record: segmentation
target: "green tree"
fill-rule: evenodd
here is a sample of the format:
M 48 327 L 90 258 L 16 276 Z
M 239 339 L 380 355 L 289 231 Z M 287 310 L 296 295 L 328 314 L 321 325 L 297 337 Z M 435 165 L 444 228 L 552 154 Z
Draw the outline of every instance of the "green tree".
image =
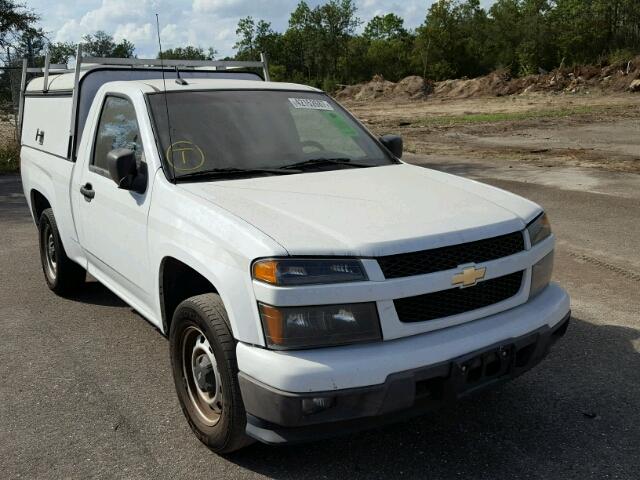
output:
M 366 38 L 372 40 L 385 40 L 401 38 L 405 37 L 408 33 L 404 26 L 404 20 L 400 17 L 392 13 L 384 15 L 377 15 L 370 20 L 365 27 L 363 35 Z
M 552 6 L 548 0 L 523 0 L 521 6 L 523 28 L 521 29 L 522 35 L 517 51 L 517 55 L 520 74 L 528 74 L 537 73 L 541 69 L 552 69 L 556 64 L 556 48 L 554 44 L 553 31 L 549 19 Z
M 365 26 L 363 38 L 367 43 L 366 60 L 369 70 L 390 80 L 397 81 L 410 73 L 410 53 L 414 38 L 404 27 L 404 20 L 393 13 L 382 16 L 376 16 Z
M 236 33 L 239 37 L 233 48 L 237 50 L 236 58 L 242 60 L 255 60 L 259 57 L 261 53 L 267 53 L 271 55 L 277 55 L 281 52 L 279 44 L 281 35 L 273 31 L 270 23 L 260 19 L 257 24 L 252 17 L 248 16 L 239 20 Z
M 458 34 L 457 27 L 456 3 L 452 0 L 441 0 L 431 5 L 427 13 L 425 23 L 417 29 L 416 52 L 423 70 L 423 76 L 429 76 L 435 79 L 451 78 L 459 73 L 456 67 L 459 59 L 461 38 Z
M 616 51 L 626 51 L 629 57 L 640 51 L 640 3 L 636 0 L 556 0 L 550 13 L 549 20 L 555 31 L 555 40 L 560 55 L 568 64 L 597 62 Z
M 112 36 L 103 31 L 99 30 L 94 33 L 83 36 L 83 53 L 88 56 L 97 57 L 105 57 L 130 58 L 134 56 L 135 48 L 134 44 L 125 39 L 122 40 L 117 44 Z
M 27 9 L 26 4 L 12 0 L 0 0 L 0 48 L 4 48 L 16 42 L 22 32 L 33 29 L 40 17 L 31 10 Z
M 195 60 L 213 60 L 217 52 L 213 47 L 209 47 L 206 51 L 200 47 L 187 46 L 185 47 L 177 47 L 172 49 L 168 49 L 162 52 L 162 54 L 158 53 L 157 58 L 168 59 Z
M 317 21 L 317 16 L 311 9 L 307 3 L 303 0 L 296 7 L 290 16 L 288 30 L 284 33 L 285 45 L 288 56 L 292 61 L 291 73 L 293 77 L 303 76 L 307 82 L 318 84 L 319 63 L 321 62 L 322 50 L 320 43 L 320 28 Z
M 291 14 L 289 21 L 289 27 L 283 36 L 281 46 L 286 52 L 286 57 L 292 60 L 294 64 L 290 70 L 295 77 L 303 73 L 308 82 L 320 86 L 335 83 L 346 80 L 349 76 L 350 65 L 349 58 L 349 44 L 361 22 L 356 16 L 356 7 L 353 0 L 331 0 L 312 9 L 302 0 Z
M 252 56 L 255 50 L 255 34 L 256 28 L 254 19 L 250 16 L 239 19 L 235 34 L 239 37 L 237 41 L 234 45 L 233 48 L 238 51 L 236 57 L 241 60 L 243 57 Z
M 320 27 L 319 31 L 321 35 L 323 50 L 326 55 L 323 59 L 325 63 L 329 63 L 329 68 L 328 75 L 335 79 L 341 77 L 338 70 L 341 60 L 345 60 L 348 52 L 348 44 L 356 29 L 361 23 L 360 19 L 356 17 L 356 13 L 357 9 L 353 0 L 330 0 L 328 3 L 316 8 L 314 16 Z M 345 65 L 345 70 L 344 74 L 348 76 L 348 65 Z
M 50 61 L 53 64 L 66 64 L 69 62 L 70 58 L 75 57 L 77 49 L 77 45 L 69 42 L 57 42 L 49 45 Z
M 488 27 L 488 59 L 494 68 L 509 68 L 513 73 L 517 73 L 519 69 L 518 54 L 517 56 L 518 48 L 522 39 L 523 17 L 520 5 L 520 0 L 498 0 L 490 7 L 489 14 L 491 21 Z

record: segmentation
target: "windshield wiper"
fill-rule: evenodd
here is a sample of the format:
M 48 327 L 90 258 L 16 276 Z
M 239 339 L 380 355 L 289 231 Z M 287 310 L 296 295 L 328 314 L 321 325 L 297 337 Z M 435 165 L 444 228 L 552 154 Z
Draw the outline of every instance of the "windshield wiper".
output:
M 359 168 L 368 167 L 371 165 L 364 165 L 366 164 L 354 163 L 350 158 L 344 157 L 340 157 L 328 158 L 321 157 L 317 158 L 314 158 L 288 165 L 280 168 L 284 170 L 302 168 L 309 166 L 341 165 Z
M 239 176 L 255 174 L 260 174 L 267 173 L 265 174 L 283 175 L 300 173 L 300 171 L 293 170 L 271 169 L 253 169 L 231 168 L 217 168 L 213 169 L 209 169 L 183 174 L 175 178 L 177 182 L 183 179 L 212 178 L 234 176 Z

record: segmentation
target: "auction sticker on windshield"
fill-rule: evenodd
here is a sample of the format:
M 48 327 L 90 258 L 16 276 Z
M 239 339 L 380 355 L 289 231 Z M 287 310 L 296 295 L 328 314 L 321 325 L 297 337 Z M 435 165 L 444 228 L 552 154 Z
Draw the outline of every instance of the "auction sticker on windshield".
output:
M 289 100 L 293 106 L 297 109 L 303 109 L 320 110 L 333 111 L 334 109 L 328 101 L 324 100 L 304 98 L 289 98 Z

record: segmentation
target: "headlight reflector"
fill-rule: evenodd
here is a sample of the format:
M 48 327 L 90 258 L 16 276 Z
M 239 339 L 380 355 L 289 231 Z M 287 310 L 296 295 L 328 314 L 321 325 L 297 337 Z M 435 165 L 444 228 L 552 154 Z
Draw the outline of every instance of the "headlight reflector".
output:
M 308 348 L 340 345 L 381 340 L 381 331 L 375 302 L 365 303 L 317 306 L 289 307 L 276 307 L 260 303 L 259 309 L 268 348 L 280 350 Z
M 554 261 L 554 251 L 552 251 L 534 265 L 533 264 L 532 272 L 531 285 L 529 298 L 532 298 L 538 294 L 548 286 L 551 280 Z
M 364 268 L 359 260 L 351 259 L 310 259 L 284 258 L 282 259 L 265 259 L 254 262 L 252 271 L 253 278 L 274 285 L 286 286 L 363 281 L 367 279 Z
M 552 231 L 550 221 L 546 213 L 540 215 L 527 226 L 527 231 L 528 231 L 531 243 L 531 246 L 533 246 L 550 236 Z

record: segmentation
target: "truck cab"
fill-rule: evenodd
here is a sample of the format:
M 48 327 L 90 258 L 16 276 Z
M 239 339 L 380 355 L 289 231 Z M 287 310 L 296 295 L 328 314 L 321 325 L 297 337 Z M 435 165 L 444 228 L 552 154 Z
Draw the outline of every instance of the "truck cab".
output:
M 56 293 L 71 296 L 82 288 L 88 274 L 105 285 L 168 337 L 176 390 L 183 412 L 196 436 L 216 452 L 230 452 L 257 440 L 272 444 L 301 442 L 330 436 L 416 415 L 518 376 L 538 364 L 567 329 L 571 310 L 566 292 L 551 280 L 555 239 L 548 218 L 540 206 L 497 188 L 402 162 L 402 139 L 391 134 L 378 138 L 327 94 L 308 86 L 269 81 L 266 57 L 259 62 L 196 62 L 141 60 L 81 59 L 73 70 L 36 72 L 25 68 L 21 114 L 21 168 L 24 191 L 38 231 L 45 283 Z M 28 73 L 44 73 L 26 84 Z

